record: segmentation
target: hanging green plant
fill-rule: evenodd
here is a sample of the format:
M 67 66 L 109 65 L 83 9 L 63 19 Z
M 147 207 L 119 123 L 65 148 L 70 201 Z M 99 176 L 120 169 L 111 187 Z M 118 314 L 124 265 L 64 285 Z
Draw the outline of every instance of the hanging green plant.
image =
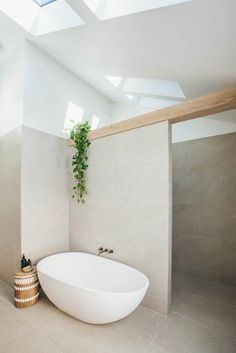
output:
M 72 197 L 77 199 L 77 201 L 84 203 L 84 195 L 88 193 L 87 190 L 85 177 L 85 173 L 88 167 L 88 157 L 87 155 L 88 149 L 91 143 L 88 138 L 88 134 L 91 129 L 89 122 L 85 121 L 87 122 L 79 123 L 75 124 L 70 132 L 70 137 L 74 142 L 74 147 L 76 151 L 72 158 L 72 162 L 75 184 L 73 188 L 74 193 Z

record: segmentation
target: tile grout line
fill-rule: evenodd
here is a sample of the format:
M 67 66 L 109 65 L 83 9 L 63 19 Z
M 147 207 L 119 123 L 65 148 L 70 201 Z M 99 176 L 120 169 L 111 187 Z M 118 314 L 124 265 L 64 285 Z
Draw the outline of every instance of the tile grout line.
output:
M 156 333 L 153 337 L 151 341 L 147 347 L 147 348 L 144 353 L 148 353 L 148 352 L 152 345 L 155 340 L 160 332 L 167 324 L 168 318 L 169 320 L 170 315 L 166 316 L 165 322 L 164 320 L 162 325 L 160 325 L 160 327 L 158 329 Z
M 60 352 L 62 353 L 66 353 L 59 348 L 61 347 L 59 347 L 51 340 L 42 332 L 33 327 L 33 331 L 34 330 L 48 342 Z
M 196 319 L 194 319 L 191 317 L 185 315 L 178 312 L 172 312 L 172 314 L 173 314 L 186 319 L 199 324 L 206 328 L 217 331 L 222 334 L 230 337 L 234 339 L 236 338 L 236 335 L 234 336 L 227 332 L 222 330 L 222 329 L 216 327 L 210 326 L 205 323 L 203 323 L 203 322 Z

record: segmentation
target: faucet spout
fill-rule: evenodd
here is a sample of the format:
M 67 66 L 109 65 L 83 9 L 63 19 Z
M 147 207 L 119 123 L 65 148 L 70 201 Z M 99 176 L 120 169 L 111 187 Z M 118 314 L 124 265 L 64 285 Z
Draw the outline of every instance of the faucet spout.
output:
M 99 256 L 103 253 L 108 252 L 108 249 L 99 248 L 98 250 L 99 250 L 98 256 Z

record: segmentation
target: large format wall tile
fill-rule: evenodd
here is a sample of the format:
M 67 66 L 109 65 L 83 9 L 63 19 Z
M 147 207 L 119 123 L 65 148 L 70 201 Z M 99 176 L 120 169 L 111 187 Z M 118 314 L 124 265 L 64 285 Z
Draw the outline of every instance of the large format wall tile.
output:
M 69 206 L 68 183 L 67 152 L 68 146 L 67 141 L 55 136 L 26 127 L 22 127 L 22 158 L 21 171 L 22 175 L 21 190 L 21 235 L 22 251 L 35 262 L 48 255 L 69 250 Z
M 173 267 L 175 271 L 233 285 L 236 285 L 236 263 L 235 259 L 236 243 L 235 231 L 236 223 L 235 211 L 236 207 L 236 133 L 173 144 L 173 201 L 174 205 L 173 212 L 173 242 L 174 246 L 173 261 Z
M 68 172 L 67 155 L 68 147 L 67 140 L 22 126 L 1 137 L 0 142 L 0 277 L 11 284 L 13 280 L 13 274 L 19 266 L 22 251 L 35 263 L 40 259 L 48 255 L 69 250 L 69 213 Z
M 171 173 L 170 138 L 168 122 L 153 125 L 93 141 L 89 153 L 89 167 L 87 175 L 88 191 L 85 204 L 78 204 L 75 200 L 71 200 L 70 209 L 70 225 L 71 229 L 70 246 L 72 251 L 84 251 L 96 253 L 99 246 L 105 246 L 114 250 L 112 258 L 130 265 L 144 272 L 150 278 L 150 288 L 144 302 L 149 308 L 166 312 L 169 304 L 170 290 L 171 250 Z M 72 190 L 73 178 L 71 174 L 70 178 Z M 73 150 L 68 154 L 71 159 Z
M 8 133 L 0 138 L 0 277 L 11 285 L 13 281 L 13 274 L 17 267 L 21 252 L 20 235 L 20 206 L 21 198 L 20 189 L 21 177 L 20 168 L 21 156 L 20 152 L 21 148 L 21 128 L 17 128 Z

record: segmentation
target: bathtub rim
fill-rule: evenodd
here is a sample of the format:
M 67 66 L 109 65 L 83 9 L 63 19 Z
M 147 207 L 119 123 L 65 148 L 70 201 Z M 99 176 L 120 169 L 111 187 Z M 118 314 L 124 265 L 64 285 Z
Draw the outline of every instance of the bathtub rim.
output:
M 131 269 L 138 272 L 142 275 L 145 280 L 145 286 L 139 289 L 126 292 L 116 291 L 112 291 L 89 288 L 89 287 L 82 286 L 78 284 L 73 283 L 73 284 L 62 280 L 52 276 L 42 271 L 38 268 L 38 265 L 45 260 L 49 258 L 59 256 L 57 255 L 70 254 L 85 254 L 94 257 L 99 256 L 94 254 L 85 252 L 74 251 L 72 252 L 64 252 L 51 255 L 48 256 L 40 260 L 36 265 L 38 274 L 39 273 L 41 273 L 47 277 L 55 280 L 61 283 L 64 283 L 70 286 L 80 289 L 96 293 L 99 293 L 113 295 L 125 295 L 137 293 L 144 291 L 146 292 L 149 287 L 150 283 L 148 277 L 142 272 L 134 268 L 133 267 L 118 261 L 102 257 L 104 258 L 102 259 L 108 260 L 108 262 L 115 262 Z

